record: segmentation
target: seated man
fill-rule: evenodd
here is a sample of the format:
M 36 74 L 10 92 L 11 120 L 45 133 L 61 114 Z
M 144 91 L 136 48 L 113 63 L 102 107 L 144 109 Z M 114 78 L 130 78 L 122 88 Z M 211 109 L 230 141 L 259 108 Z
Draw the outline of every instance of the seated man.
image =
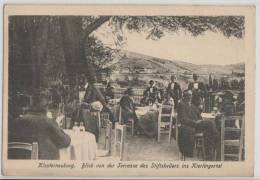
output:
M 213 158 L 213 153 L 212 155 L 213 149 L 217 147 L 216 146 L 218 138 L 218 134 L 215 123 L 214 121 L 207 120 L 203 120 L 197 107 L 191 103 L 192 96 L 192 92 L 189 90 L 185 90 L 183 96 L 183 101 L 179 104 L 178 111 L 178 118 L 181 124 L 180 130 L 179 133 L 179 145 L 181 153 L 189 157 L 193 157 L 193 149 L 195 141 L 194 137 L 195 133 L 200 133 L 201 131 L 204 135 L 205 149 L 206 156 L 206 160 L 212 160 Z
M 132 88 L 129 88 L 125 91 L 125 95 L 121 98 L 120 102 L 121 112 L 121 118 L 123 123 L 125 123 L 129 120 L 132 119 L 134 120 L 134 124 L 136 133 L 138 128 L 138 120 L 137 116 L 135 112 L 135 105 L 132 96 L 133 96 L 133 92 Z
M 8 138 L 9 142 L 23 142 L 27 143 L 38 142 L 39 153 L 38 156 L 39 159 L 45 159 L 54 160 L 59 159 L 59 149 L 69 146 L 71 141 L 70 137 L 66 134 L 64 132 L 58 125 L 54 119 L 47 117 L 47 108 L 48 102 L 45 97 L 41 97 L 38 103 L 27 114 L 19 116 L 13 113 L 9 112 L 9 125 L 8 123 L 9 130 L 9 134 Z M 13 152 L 12 154 L 8 154 L 8 158 L 21 158 L 22 154 L 18 154 L 18 152 Z
M 152 80 L 150 80 L 149 84 L 151 85 L 148 87 L 147 88 L 144 92 L 144 97 L 142 101 L 145 105 L 154 104 L 156 101 L 161 102 L 161 100 L 160 93 L 155 85 L 154 81 Z

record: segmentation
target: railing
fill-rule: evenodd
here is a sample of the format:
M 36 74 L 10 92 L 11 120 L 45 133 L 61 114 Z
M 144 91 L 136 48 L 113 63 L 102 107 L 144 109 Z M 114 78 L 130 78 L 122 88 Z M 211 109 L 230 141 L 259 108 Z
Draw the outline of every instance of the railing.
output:
M 134 101 L 136 104 L 140 104 L 140 102 L 143 97 L 143 95 L 144 89 L 138 88 L 133 88 L 134 93 L 133 97 Z M 127 88 L 115 88 L 114 92 L 114 96 L 116 99 L 120 99 L 124 94 L 124 92 L 125 92 Z

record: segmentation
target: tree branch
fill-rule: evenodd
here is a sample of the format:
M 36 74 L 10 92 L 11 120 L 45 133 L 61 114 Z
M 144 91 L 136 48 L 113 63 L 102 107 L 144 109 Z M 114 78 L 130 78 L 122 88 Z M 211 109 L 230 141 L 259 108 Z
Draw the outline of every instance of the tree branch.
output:
M 103 24 L 110 19 L 111 16 L 102 16 L 99 18 L 89 25 L 88 25 L 87 29 L 84 30 L 83 35 L 83 39 L 86 39 L 89 35 Z

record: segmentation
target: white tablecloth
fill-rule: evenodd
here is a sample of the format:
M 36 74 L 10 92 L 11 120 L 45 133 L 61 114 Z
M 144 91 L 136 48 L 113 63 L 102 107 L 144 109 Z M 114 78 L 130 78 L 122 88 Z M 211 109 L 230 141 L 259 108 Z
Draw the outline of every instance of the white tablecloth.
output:
M 64 130 L 65 133 L 69 135 L 71 139 L 71 143 L 69 147 L 60 149 L 60 160 L 92 160 L 96 159 L 97 147 L 97 146 L 94 134 L 87 132 L 80 132 L 76 133 L 71 130 Z
M 215 120 L 216 117 L 217 116 L 211 113 L 201 113 L 202 118 L 205 120 Z
M 137 107 L 137 109 L 135 111 L 137 116 L 140 117 L 146 114 L 150 111 L 156 111 L 157 109 L 157 108 L 149 106 L 144 106 L 146 107 Z

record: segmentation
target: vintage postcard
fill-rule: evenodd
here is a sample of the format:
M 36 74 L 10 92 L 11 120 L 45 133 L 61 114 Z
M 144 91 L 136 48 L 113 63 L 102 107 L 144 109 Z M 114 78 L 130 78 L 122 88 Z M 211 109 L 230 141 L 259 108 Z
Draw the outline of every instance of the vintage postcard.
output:
M 2 159 L 3 163 L 2 174 L 12 176 L 30 176 L 135 177 L 223 176 L 254 176 L 254 138 L 255 76 L 255 6 L 195 6 L 151 5 L 4 5 L 4 49 L 3 128 Z

